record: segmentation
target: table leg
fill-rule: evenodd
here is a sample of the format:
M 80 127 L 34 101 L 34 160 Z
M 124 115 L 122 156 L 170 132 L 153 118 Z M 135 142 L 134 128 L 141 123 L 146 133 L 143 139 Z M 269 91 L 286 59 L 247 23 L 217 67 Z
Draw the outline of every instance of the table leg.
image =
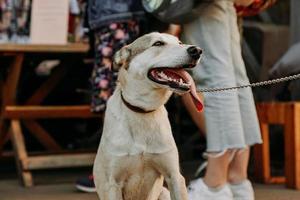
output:
M 267 123 L 260 123 L 261 132 L 262 136 L 263 144 L 259 144 L 254 146 L 254 153 L 255 162 L 254 169 L 254 176 L 257 182 L 266 183 L 270 180 L 271 176 L 270 162 L 270 158 L 269 145 L 270 145 L 269 140 L 269 127 Z
M 286 106 L 286 110 L 285 117 L 286 120 L 285 125 L 285 165 L 286 185 L 287 187 L 296 189 L 300 189 L 300 104 L 297 104 L 293 103 Z
M 17 87 L 22 67 L 22 64 L 24 59 L 24 55 L 20 53 L 21 54 L 16 54 L 13 61 L 9 67 L 6 79 L 3 83 L 2 92 L 1 112 L 0 117 L 0 153 L 8 137 L 7 134 L 9 133 L 7 130 L 7 120 L 4 116 L 5 108 L 8 105 L 15 105 Z
M 24 170 L 24 168 L 28 168 L 26 166 L 28 158 L 28 157 L 22 131 L 21 128 L 20 121 L 18 120 L 12 120 L 11 123 L 11 139 L 14 147 L 14 151 L 19 175 L 23 184 L 27 187 L 31 187 L 33 185 L 33 181 L 31 172 L 27 170 Z
M 24 54 L 20 53 L 14 56 L 14 59 L 10 66 L 8 70 L 7 76 L 3 87 L 1 115 L 0 128 L 1 131 L 5 130 L 5 110 L 6 106 L 12 105 L 16 105 L 16 98 L 17 88 L 21 72 L 23 62 L 24 58 Z M 27 157 L 27 152 L 25 146 L 25 142 L 21 130 L 20 122 L 17 120 L 12 120 L 11 123 L 10 131 L 5 131 L 0 134 L 5 135 L 1 138 L 6 138 L 8 133 L 10 134 L 14 149 L 16 161 L 18 167 L 18 171 L 21 178 L 25 186 L 31 186 L 33 185 L 31 173 L 23 170 L 23 165 L 26 164 Z

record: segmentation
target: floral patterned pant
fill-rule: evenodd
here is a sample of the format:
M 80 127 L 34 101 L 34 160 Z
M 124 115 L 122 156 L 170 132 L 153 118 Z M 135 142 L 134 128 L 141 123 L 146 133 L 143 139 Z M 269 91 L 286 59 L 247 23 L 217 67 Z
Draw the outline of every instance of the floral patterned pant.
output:
M 108 99 L 112 94 L 116 85 L 117 76 L 117 72 L 112 72 L 112 61 L 114 53 L 121 48 L 126 45 L 130 43 L 139 36 L 140 31 L 139 28 L 139 24 L 134 20 L 121 23 L 113 23 L 107 26 L 100 28 L 95 34 L 95 63 L 91 79 L 92 87 L 92 93 L 91 112 L 103 112 L 106 107 L 106 103 Z

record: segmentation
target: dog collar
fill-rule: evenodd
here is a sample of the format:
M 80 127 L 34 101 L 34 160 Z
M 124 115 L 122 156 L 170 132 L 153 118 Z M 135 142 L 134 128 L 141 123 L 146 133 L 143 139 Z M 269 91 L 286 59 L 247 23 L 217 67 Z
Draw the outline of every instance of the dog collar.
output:
M 122 91 L 121 94 L 121 98 L 124 104 L 131 110 L 138 113 L 148 113 L 156 111 L 154 110 L 148 110 L 150 111 L 145 110 L 142 108 L 132 105 L 124 99 L 123 94 L 122 96 Z

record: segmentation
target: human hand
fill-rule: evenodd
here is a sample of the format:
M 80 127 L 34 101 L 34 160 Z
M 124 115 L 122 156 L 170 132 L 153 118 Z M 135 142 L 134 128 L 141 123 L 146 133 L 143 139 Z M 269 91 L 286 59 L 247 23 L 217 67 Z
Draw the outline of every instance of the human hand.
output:
M 180 25 L 170 24 L 167 31 L 165 32 L 167 33 L 175 36 L 178 37 L 180 36 L 181 29 Z

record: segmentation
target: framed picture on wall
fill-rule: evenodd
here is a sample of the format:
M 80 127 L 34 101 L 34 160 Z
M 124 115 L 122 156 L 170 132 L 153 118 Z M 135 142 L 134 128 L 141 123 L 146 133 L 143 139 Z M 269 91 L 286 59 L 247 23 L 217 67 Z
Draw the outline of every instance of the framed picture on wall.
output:
M 31 24 L 30 27 L 30 42 L 33 44 L 55 44 L 62 45 L 67 43 L 68 31 L 69 4 L 69 0 L 32 0 Z

